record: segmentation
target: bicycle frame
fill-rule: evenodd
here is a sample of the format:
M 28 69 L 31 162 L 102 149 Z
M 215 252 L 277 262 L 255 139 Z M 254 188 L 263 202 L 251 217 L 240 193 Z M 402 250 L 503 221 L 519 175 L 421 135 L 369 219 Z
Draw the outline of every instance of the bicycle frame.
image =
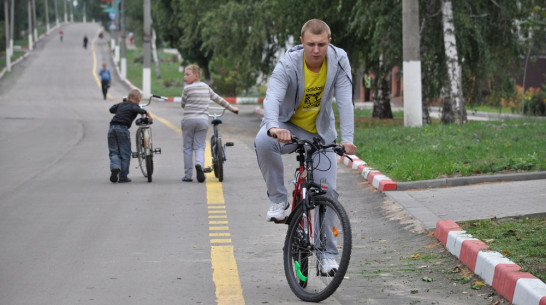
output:
M 222 182 L 223 180 L 223 164 L 226 160 L 225 146 L 234 146 L 233 142 L 227 142 L 223 145 L 218 126 L 223 122 L 220 118 L 224 115 L 226 108 L 222 107 L 209 107 L 210 110 L 222 110 L 221 113 L 212 112 L 207 115 L 212 118 L 211 123 L 213 126 L 213 135 L 211 138 L 211 144 L 212 166 L 205 169 L 205 172 L 209 172 L 214 171 L 215 176 Z
M 138 128 L 136 132 L 136 148 L 137 152 L 132 152 L 132 157 L 139 160 L 138 164 L 144 176 L 148 178 L 148 182 L 152 182 L 153 164 L 153 154 L 161 154 L 161 148 L 153 149 L 152 130 L 150 126 L 151 122 L 148 122 L 147 118 L 145 119 L 143 114 L 141 114 L 141 118 L 137 120 Z M 165 99 L 165 98 L 155 95 L 151 95 L 147 103 L 139 106 L 143 108 L 150 105 L 152 98 Z M 145 165 L 142 165 L 144 161 Z

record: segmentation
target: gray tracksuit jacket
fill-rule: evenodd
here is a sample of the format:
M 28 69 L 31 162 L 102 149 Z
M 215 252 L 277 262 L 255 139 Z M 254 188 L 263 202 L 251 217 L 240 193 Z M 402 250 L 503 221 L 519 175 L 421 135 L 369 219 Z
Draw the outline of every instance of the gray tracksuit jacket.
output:
M 354 129 L 354 107 L 352 99 L 352 80 L 350 64 L 346 52 L 342 49 L 329 44 L 327 55 L 327 77 L 320 110 L 316 120 L 317 133 L 327 143 L 333 143 L 337 138 L 334 114 L 332 108 L 333 96 L 338 106 L 341 135 L 341 142 L 348 142 L 353 143 Z M 279 126 L 278 122 L 288 122 L 298 107 L 303 97 L 305 84 L 303 62 L 303 46 L 299 45 L 289 49 L 277 64 L 269 81 L 267 92 L 263 103 L 264 107 L 264 117 L 261 125 L 266 125 L 267 130 Z

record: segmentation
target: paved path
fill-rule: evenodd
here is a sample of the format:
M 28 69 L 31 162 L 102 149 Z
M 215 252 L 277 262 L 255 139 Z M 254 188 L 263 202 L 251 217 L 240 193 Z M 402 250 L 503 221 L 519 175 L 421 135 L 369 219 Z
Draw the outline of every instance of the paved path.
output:
M 454 187 L 436 188 L 408 191 L 386 191 L 387 196 L 401 205 L 415 218 L 419 220 L 428 229 L 434 229 L 438 220 L 445 219 L 451 219 L 455 221 L 462 221 L 519 216 L 539 214 L 546 214 L 546 179 L 536 180 L 480 184 Z

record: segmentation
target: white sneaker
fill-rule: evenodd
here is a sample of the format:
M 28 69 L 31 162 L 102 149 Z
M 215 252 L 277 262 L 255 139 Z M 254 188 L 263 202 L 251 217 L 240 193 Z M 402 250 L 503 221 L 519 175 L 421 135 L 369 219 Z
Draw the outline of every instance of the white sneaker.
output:
M 320 260 L 320 264 L 319 268 L 322 276 L 327 276 L 325 275 L 334 276 L 337 271 L 339 267 L 339 266 L 335 259 L 331 258 L 324 258 Z
M 276 203 L 271 203 L 271 205 L 268 211 L 267 212 L 267 216 L 266 220 L 269 221 L 278 222 L 282 222 L 286 220 L 286 218 L 284 212 L 289 206 L 288 202 L 284 201 L 286 202 Z

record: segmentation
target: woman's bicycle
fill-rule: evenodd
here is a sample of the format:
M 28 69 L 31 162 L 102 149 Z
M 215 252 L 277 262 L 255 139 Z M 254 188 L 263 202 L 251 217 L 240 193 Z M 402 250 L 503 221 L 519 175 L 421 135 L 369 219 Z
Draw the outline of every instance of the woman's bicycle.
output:
M 205 168 L 204 171 L 209 172 L 214 171 L 215 176 L 222 182 L 224 175 L 224 170 L 223 166 L 226 159 L 226 153 L 225 146 L 232 146 L 235 144 L 232 142 L 227 142 L 224 144 L 222 143 L 222 139 L 219 133 L 219 127 L 218 125 L 222 124 L 222 120 L 220 119 L 224 114 L 227 108 L 221 107 L 209 107 L 208 110 L 222 110 L 221 114 L 212 112 L 208 114 L 212 119 L 211 123 L 213 126 L 213 135 L 211 136 L 210 143 L 212 159 L 212 168 Z
M 136 152 L 132 152 L 132 157 L 138 159 L 138 164 L 145 178 L 147 178 L 148 182 L 152 182 L 152 176 L 154 167 L 153 162 L 153 154 L 161 154 L 161 148 L 153 148 L 151 123 L 145 115 L 141 115 L 141 117 L 137 119 L 135 123 L 138 127 L 136 134 Z M 143 108 L 150 105 L 152 98 L 163 99 L 166 98 L 156 95 L 151 95 L 147 104 L 139 105 Z
M 349 264 L 352 247 L 352 239 L 350 222 L 345 210 L 337 200 L 326 194 L 328 187 L 325 180 L 316 183 L 313 179 L 313 158 L 319 158 L 324 155 L 325 151 L 331 149 L 340 156 L 345 155 L 342 146 L 336 144 L 322 145 L 318 137 L 311 141 L 294 137 L 292 143 L 297 145 L 296 153 L 299 166 L 295 172 L 295 177 L 291 215 L 285 221 L 288 226 L 283 252 L 283 258 L 285 274 L 291 290 L 302 300 L 312 302 L 319 302 L 327 298 L 336 291 L 343 279 Z

